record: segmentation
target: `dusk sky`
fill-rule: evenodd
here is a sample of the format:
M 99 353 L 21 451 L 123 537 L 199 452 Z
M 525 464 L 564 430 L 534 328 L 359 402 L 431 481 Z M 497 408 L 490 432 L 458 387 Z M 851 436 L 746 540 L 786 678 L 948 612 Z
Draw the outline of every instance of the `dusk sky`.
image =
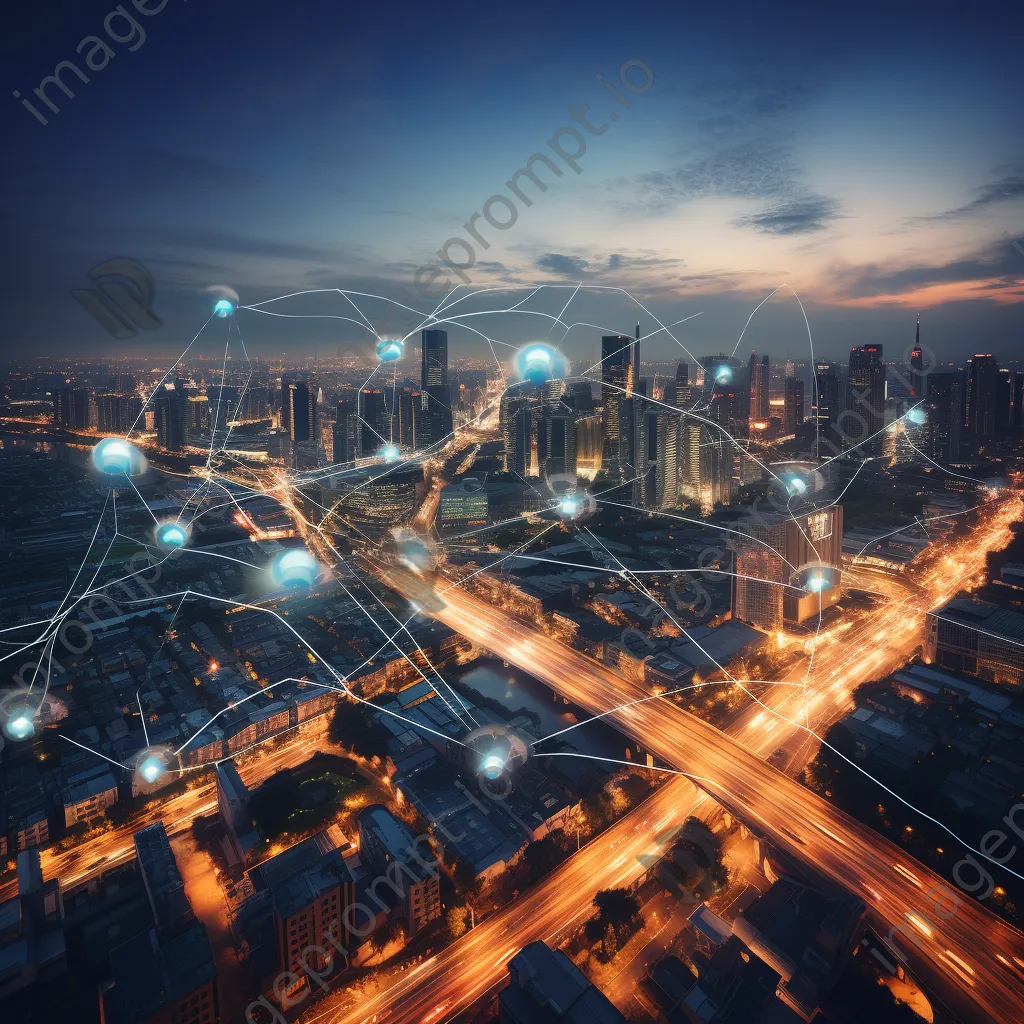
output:
M 462 226 L 537 151 L 556 158 L 548 142 L 583 103 L 603 133 L 588 136 L 578 175 L 562 161 L 545 194 L 524 183 L 534 201 L 506 231 L 477 224 L 490 246 L 467 273 L 475 287 L 515 286 L 487 296 L 491 308 L 517 303 L 537 283 L 628 288 L 664 324 L 700 313 L 673 333 L 698 355 L 733 347 L 755 305 L 780 284 L 796 290 L 807 308 L 817 356 L 843 357 L 853 343 L 880 342 L 894 358 L 911 342 L 918 312 L 924 338 L 943 360 L 985 349 L 1009 360 L 1024 351 L 1024 251 L 1024 212 L 1024 68 L 1019 4 L 956 19 L 931 5 L 828 5 L 394 4 L 173 0 L 148 17 L 123 4 L 147 34 L 143 46 L 123 16 L 103 28 L 112 0 L 56 0 L 3 13 L 5 255 L 2 334 L 5 357 L 152 353 L 156 362 L 180 352 L 210 314 L 210 286 L 230 286 L 249 304 L 306 288 L 344 288 L 378 293 L 429 313 L 433 303 L 415 292 L 413 276 Z M 70 297 L 94 265 L 113 257 L 137 258 L 153 272 L 160 329 L 117 343 Z M 279 319 L 242 311 L 238 320 L 250 350 L 266 356 L 369 346 L 369 333 L 343 320 Z M 806 328 L 793 297 L 785 290 L 757 313 L 740 347 L 797 357 L 808 354 Z M 637 307 L 614 294 L 579 291 L 567 318 L 631 332 Z M 548 320 L 510 315 L 476 324 L 496 338 L 517 342 L 548 335 Z M 56 115 L 32 91 L 63 60 L 74 60 L 91 78 L 87 85 L 65 70 L 73 100 L 51 86 Z M 341 296 L 327 294 L 279 305 L 288 313 L 353 315 Z M 366 312 L 382 333 L 411 330 L 416 320 L 383 303 L 368 303 Z M 654 84 L 644 93 L 627 93 L 618 71 L 629 60 L 649 66 Z M 101 35 L 115 54 L 101 70 L 88 70 L 78 41 Z M 576 328 L 564 345 L 574 360 L 595 352 L 598 329 Z M 487 352 L 470 333 L 451 328 L 453 358 Z M 644 359 L 676 358 L 681 350 L 664 334 L 646 345 Z M 558 313 L 572 289 L 537 296 L 533 308 Z M 44 126 L 10 94 L 17 90 L 49 118 Z M 597 79 L 600 73 L 632 104 L 626 110 Z M 652 315 L 639 313 L 645 333 L 655 329 Z M 155 12 L 161 0 L 136 0 Z

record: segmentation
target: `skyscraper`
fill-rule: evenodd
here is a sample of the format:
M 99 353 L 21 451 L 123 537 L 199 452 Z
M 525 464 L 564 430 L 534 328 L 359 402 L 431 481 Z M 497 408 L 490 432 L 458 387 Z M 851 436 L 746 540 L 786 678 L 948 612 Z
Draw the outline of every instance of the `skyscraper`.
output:
M 84 430 L 89 427 L 89 415 L 90 397 L 89 390 L 85 388 L 60 388 L 54 396 L 54 421 L 56 426 L 69 429 Z
M 920 342 L 920 317 L 918 316 L 916 328 L 915 344 L 910 357 L 911 381 L 910 379 L 912 397 L 924 397 L 926 386 L 924 367 L 924 357 Z
M 605 429 L 603 469 L 612 480 L 620 481 L 625 478 L 625 464 L 629 459 L 629 450 L 623 448 L 623 433 L 628 437 L 633 433 L 632 424 L 620 424 L 624 408 L 622 401 L 631 399 L 639 374 L 640 352 L 638 323 L 635 337 L 621 336 L 603 336 L 601 374 Z
M 543 418 L 543 450 L 538 451 L 541 476 L 548 478 L 563 475 L 575 480 L 577 469 L 577 459 L 575 415 L 564 412 L 547 412 Z M 541 444 L 540 436 L 537 442 L 540 450 Z
M 318 415 L 315 385 L 309 379 L 289 383 L 286 388 L 284 406 L 288 412 L 289 439 L 296 443 L 311 441 L 319 441 L 318 432 Z
M 786 377 L 784 384 L 784 434 L 792 434 L 804 423 L 804 382 L 798 377 Z
M 662 510 L 675 508 L 679 503 L 679 440 L 681 425 L 681 415 L 664 408 L 652 407 L 646 415 L 654 430 L 647 435 L 654 441 L 652 446 L 649 442 L 648 459 L 653 463 L 653 492 L 648 495 L 652 508 Z
M 840 412 L 839 403 L 840 392 L 839 377 L 832 363 L 817 363 L 814 369 L 815 376 L 811 407 L 811 417 L 817 421 L 819 432 L 823 435 L 827 432 L 829 427 L 837 421 Z
M 384 390 L 372 388 L 364 388 L 359 393 L 360 438 L 361 452 L 364 456 L 377 452 L 383 444 L 391 442 L 390 416 L 388 414 Z
M 359 453 L 358 449 L 359 427 L 356 412 L 356 398 L 354 393 L 338 398 L 335 422 L 332 428 L 333 448 L 333 464 L 341 464 L 353 462 L 357 459 Z
M 971 362 L 968 404 L 968 422 L 970 430 L 976 438 L 987 439 L 995 436 L 996 430 L 999 389 L 998 381 L 999 375 L 997 362 L 991 354 L 975 354 Z
M 851 349 L 846 400 L 843 411 L 837 422 L 843 438 L 845 450 L 855 450 L 861 456 L 873 454 L 880 449 L 880 433 L 884 425 L 885 399 L 885 379 L 886 375 L 882 345 L 863 345 Z
M 421 410 L 421 393 L 405 388 L 399 396 L 398 409 L 399 421 L 398 432 L 400 445 L 411 450 L 417 448 L 419 444 L 419 418 Z
M 421 331 L 421 345 L 422 361 L 421 384 L 426 413 L 426 425 L 430 443 L 440 444 L 453 433 L 452 397 L 449 385 L 448 362 L 448 339 L 446 331 L 434 329 Z
M 757 360 L 756 353 L 752 352 L 749 361 L 749 422 L 767 423 L 770 418 L 769 385 L 769 358 L 766 354 L 761 360 Z
M 187 421 L 185 381 L 179 378 L 172 384 L 163 384 L 158 388 L 153 401 L 155 426 L 157 434 L 157 444 L 168 451 L 180 451 L 186 442 Z
M 935 460 L 942 463 L 956 461 L 960 457 L 962 377 L 959 371 L 949 372 L 933 372 L 926 378 L 926 422 L 928 453 Z

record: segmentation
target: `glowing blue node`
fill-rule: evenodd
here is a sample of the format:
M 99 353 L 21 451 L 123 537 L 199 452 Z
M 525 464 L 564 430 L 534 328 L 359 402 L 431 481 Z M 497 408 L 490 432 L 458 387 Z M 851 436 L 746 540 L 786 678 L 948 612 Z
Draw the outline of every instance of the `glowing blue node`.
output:
M 31 708 L 20 706 L 9 710 L 3 725 L 3 731 L 9 738 L 15 741 L 23 741 L 32 737 L 35 732 L 34 713 Z
M 396 462 L 400 456 L 399 448 L 393 444 L 389 443 L 382 446 L 378 453 L 378 457 L 385 463 L 391 463 Z
M 530 345 L 521 350 L 517 358 L 517 367 L 521 376 L 535 384 L 540 384 L 557 376 L 558 361 L 558 354 L 552 346 L 545 344 L 540 343 Z
M 908 411 L 906 418 L 909 423 L 917 425 L 924 424 L 926 417 L 925 411 L 919 407 L 916 407 Z
M 404 354 L 404 342 L 396 339 L 380 339 L 376 345 L 376 354 L 378 359 L 384 362 L 391 362 L 396 361 L 402 358 Z
M 578 513 L 579 506 L 576 500 L 571 497 L 566 497 L 562 499 L 560 506 L 560 511 L 563 516 L 570 518 L 574 517 Z
M 501 777 L 505 769 L 505 760 L 500 755 L 492 754 L 485 757 L 481 765 L 481 771 L 485 777 L 491 780 L 495 780 Z
M 186 528 L 175 522 L 167 522 L 159 525 L 156 530 L 156 542 L 159 547 L 166 550 L 174 550 L 182 547 L 186 544 L 188 537 Z
M 714 376 L 716 381 L 720 383 L 730 382 L 733 376 L 732 369 L 728 366 L 723 364 L 716 368 Z
M 228 299 L 221 299 L 216 302 L 213 311 L 215 315 L 221 318 L 226 318 L 234 312 L 234 306 Z
M 142 762 L 139 767 L 139 771 L 144 780 L 149 783 L 154 783 L 164 772 L 165 766 L 161 758 L 155 755 L 151 755 Z
M 815 593 L 819 593 L 830 588 L 830 581 L 824 576 L 820 574 L 816 574 L 809 577 L 804 587 L 810 592 Z
M 787 491 L 791 494 L 796 495 L 801 495 L 806 493 L 808 488 L 806 481 L 800 476 L 791 476 L 785 478 Z
M 106 474 L 113 475 L 121 474 L 130 475 L 134 466 L 138 467 L 142 461 L 141 455 L 134 445 L 119 438 L 104 438 L 94 448 L 92 454 L 93 462 L 100 471 Z
M 279 587 L 299 588 L 312 586 L 321 569 L 315 559 L 306 549 L 296 548 L 279 553 L 274 559 L 271 568 L 272 579 Z

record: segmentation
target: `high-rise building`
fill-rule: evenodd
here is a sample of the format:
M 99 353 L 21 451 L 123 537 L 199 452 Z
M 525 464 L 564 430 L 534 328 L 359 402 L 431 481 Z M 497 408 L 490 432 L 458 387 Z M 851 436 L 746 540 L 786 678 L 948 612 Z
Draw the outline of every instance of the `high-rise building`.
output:
M 883 349 L 881 345 L 863 345 L 851 349 L 846 399 L 843 411 L 837 422 L 843 441 L 844 450 L 856 451 L 861 456 L 877 453 L 881 446 L 881 432 L 884 426 L 886 369 L 883 360 Z
M 767 423 L 770 419 L 769 380 L 770 369 L 769 358 L 766 354 L 760 361 L 752 351 L 749 362 L 749 422 Z
M 365 388 L 358 392 L 360 424 L 360 438 L 361 452 L 364 456 L 376 453 L 384 444 L 392 441 L 390 420 L 385 393 L 382 389 Z
M 285 392 L 285 407 L 288 411 L 287 421 L 290 441 L 297 443 L 310 441 L 319 442 L 317 397 L 314 383 L 308 379 L 288 383 Z
M 158 445 L 169 451 L 180 451 L 187 441 L 187 399 L 185 381 L 179 378 L 172 384 L 162 384 L 157 390 L 153 400 L 154 418 Z
M 653 446 L 649 444 L 648 457 L 653 466 L 653 492 L 648 495 L 652 509 L 667 510 L 677 507 L 679 503 L 679 439 L 681 428 L 681 415 L 664 408 L 654 407 L 648 410 L 647 418 L 653 429 L 651 438 Z
M 784 382 L 784 433 L 788 435 L 793 433 L 804 423 L 804 383 L 802 379 L 795 377 L 787 377 Z
M 538 440 L 540 471 L 542 477 L 563 476 L 575 479 L 577 470 L 577 457 L 575 415 L 571 413 L 559 412 L 547 412 L 539 422 L 543 429 L 539 433 Z
M 960 458 L 962 373 L 941 371 L 929 373 L 926 380 L 926 419 L 925 423 L 928 452 L 931 458 L 943 464 L 956 461 Z
M 332 428 L 333 453 L 332 460 L 335 465 L 355 462 L 359 455 L 360 425 L 356 412 L 357 392 L 354 391 L 339 398 L 337 402 L 335 422 Z
M 357 817 L 360 841 L 360 856 L 380 880 L 380 885 L 392 893 L 397 889 L 399 915 L 404 919 L 407 935 L 411 937 L 440 915 L 441 909 L 436 855 L 419 840 L 414 840 L 409 830 L 382 805 L 376 804 L 363 809 Z
M 502 397 L 499 410 L 499 422 L 504 445 L 504 470 L 524 479 L 529 474 L 532 426 L 531 401 L 528 396 L 507 392 Z
M 910 379 L 911 389 L 911 397 L 919 398 L 925 396 L 926 386 L 926 377 L 924 369 L 924 356 L 920 341 L 920 317 L 918 316 L 916 328 L 915 344 L 911 352 L 910 361 L 911 375 Z
M 90 396 L 89 390 L 85 388 L 61 388 L 54 394 L 54 422 L 56 426 L 71 430 L 85 430 L 89 428 Z
M 996 432 L 1004 435 L 1010 431 L 1013 420 L 1013 378 L 1010 369 L 999 367 L 997 382 L 996 423 Z
M 968 422 L 971 433 L 978 439 L 987 439 L 995 436 L 999 395 L 999 374 L 997 362 L 991 354 L 975 354 L 970 363 L 970 369 L 968 403 Z
M 839 377 L 833 364 L 829 363 L 817 363 L 814 369 L 814 386 L 812 390 L 811 417 L 816 420 L 819 434 L 825 435 L 829 429 L 838 419 L 840 411 L 840 386 Z
M 448 386 L 448 338 L 446 330 L 431 329 L 421 331 L 421 389 L 425 394 L 429 388 Z
M 832 505 L 797 517 L 765 512 L 735 523 L 739 535 L 730 541 L 735 551 L 735 573 L 732 579 L 732 610 L 734 618 L 766 631 L 780 630 L 786 625 L 799 625 L 838 602 L 841 589 L 842 536 L 842 506 Z M 827 584 L 818 590 L 811 581 L 824 579 Z
M 407 449 L 413 450 L 419 447 L 418 431 L 421 408 L 421 393 L 407 388 L 400 393 L 398 400 L 398 436 L 400 445 Z
M 619 482 L 630 477 L 626 470 L 626 464 L 629 460 L 628 446 L 623 447 L 624 437 L 629 438 L 633 432 L 632 423 L 619 423 L 625 408 L 621 402 L 631 399 L 639 376 L 640 360 L 639 325 L 635 336 L 602 336 L 602 357 L 601 370 L 603 415 L 605 424 L 603 467 L 606 474 L 612 479 Z M 629 410 L 631 415 L 633 409 L 630 403 Z
M 701 446 L 702 428 L 700 421 L 687 417 L 682 422 L 680 433 L 680 478 L 683 491 L 688 497 L 695 500 L 700 498 L 701 490 Z

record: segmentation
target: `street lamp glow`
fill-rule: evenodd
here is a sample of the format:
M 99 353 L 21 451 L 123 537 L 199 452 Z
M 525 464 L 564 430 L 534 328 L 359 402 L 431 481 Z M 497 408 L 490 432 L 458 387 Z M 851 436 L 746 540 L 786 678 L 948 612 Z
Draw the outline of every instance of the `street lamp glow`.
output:
M 9 710 L 3 725 L 3 732 L 11 739 L 19 742 L 30 738 L 35 734 L 34 713 L 31 708 L 20 706 Z
M 234 305 L 228 299 L 219 299 L 216 303 L 213 310 L 214 314 L 221 318 L 226 318 L 234 312 Z
M 296 548 L 281 552 L 274 559 L 271 568 L 271 576 L 278 587 L 299 588 L 311 586 L 321 570 L 315 558 L 303 548 Z
M 175 522 L 166 522 L 159 525 L 156 530 L 156 542 L 159 547 L 166 550 L 173 550 L 181 548 L 186 544 L 188 537 L 186 528 Z
M 378 359 L 384 362 L 393 362 L 401 359 L 404 354 L 404 342 L 397 339 L 380 339 L 376 344 L 375 350 Z

